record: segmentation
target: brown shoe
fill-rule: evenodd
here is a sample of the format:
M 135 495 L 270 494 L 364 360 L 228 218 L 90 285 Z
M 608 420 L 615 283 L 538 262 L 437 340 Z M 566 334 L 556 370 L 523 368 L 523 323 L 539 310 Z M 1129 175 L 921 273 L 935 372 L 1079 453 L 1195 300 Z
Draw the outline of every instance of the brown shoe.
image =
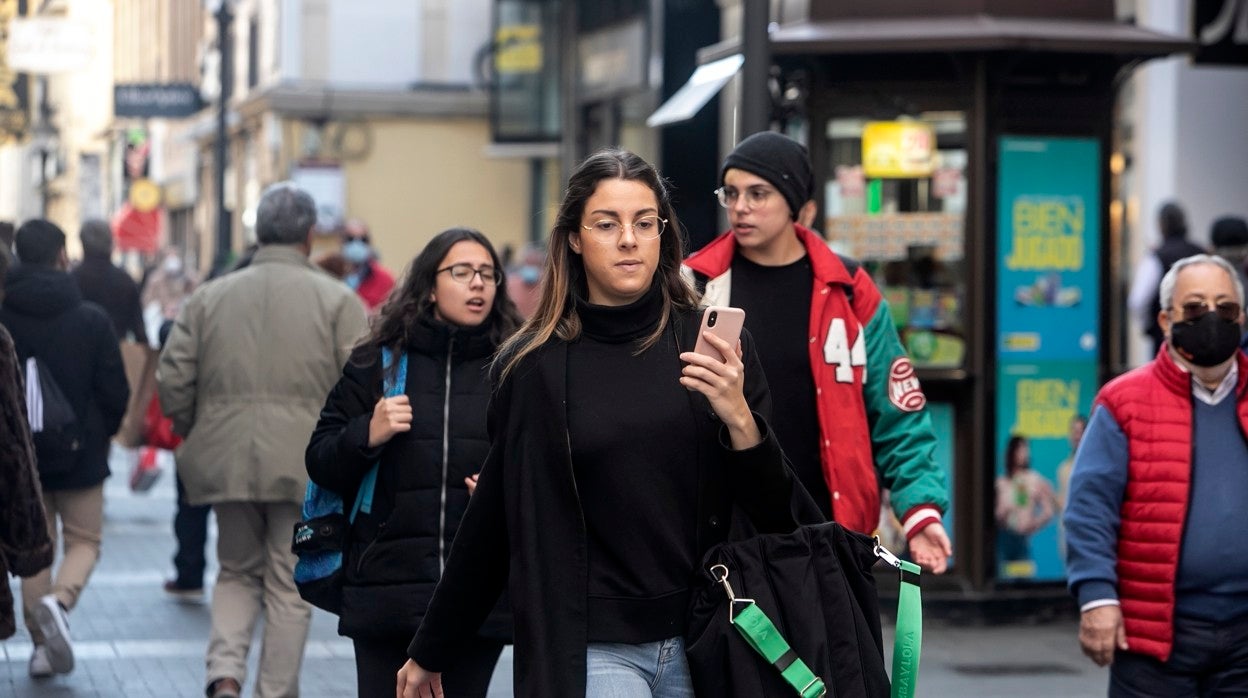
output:
M 227 678 L 218 679 L 210 683 L 206 692 L 209 698 L 240 698 L 241 692 L 241 687 L 238 681 L 232 678 Z
M 180 603 L 196 605 L 200 605 L 204 603 L 204 591 L 202 587 L 195 588 L 191 588 L 179 586 L 175 580 L 166 580 L 163 585 L 163 590 L 172 598 Z

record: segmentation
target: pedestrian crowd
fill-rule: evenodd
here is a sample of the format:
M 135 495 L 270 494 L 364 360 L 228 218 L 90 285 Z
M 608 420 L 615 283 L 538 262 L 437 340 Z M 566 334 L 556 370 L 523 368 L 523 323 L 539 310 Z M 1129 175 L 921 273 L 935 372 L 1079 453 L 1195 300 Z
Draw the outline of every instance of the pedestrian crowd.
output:
M 256 625 L 262 623 L 255 697 L 296 696 L 313 601 L 339 615 L 339 633 L 353 640 L 359 696 L 484 696 L 504 645 L 514 644 L 516 695 L 688 697 L 708 685 L 687 620 L 705 557 L 723 543 L 835 522 L 854 535 L 874 533 L 884 505 L 901 525 L 906 557 L 931 573 L 944 573 L 954 552 L 945 525 L 949 492 L 925 398 L 885 301 L 867 267 L 834 251 L 813 228 L 815 181 L 805 146 L 768 131 L 743 139 L 721 164 L 717 196 L 730 229 L 691 255 L 666 182 L 652 164 L 625 150 L 601 150 L 580 163 L 567 182 L 544 254 L 527 248 L 517 264 L 479 231 L 459 226 L 435 234 L 398 277 L 382 266 L 365 222 L 347 221 L 334 251 L 318 255 L 317 204 L 290 182 L 265 189 L 255 214 L 256 243 L 232 267 L 199 284 L 176 249 L 160 254 L 141 285 L 112 264 L 112 233 L 102 220 L 81 227 L 83 260 L 71 269 L 64 232 L 42 218 L 22 223 L 0 262 L 0 451 L 0 569 L 21 576 L 21 611 L 34 646 L 28 673 L 40 679 L 73 671 L 72 617 L 99 556 L 110 447 L 140 446 L 177 453 L 176 571 L 163 590 L 179 601 L 203 601 L 209 513 L 219 531 L 203 689 L 209 698 L 242 696 Z M 1113 664 L 1110 695 L 1217 695 L 1245 688 L 1248 633 L 1219 623 L 1248 609 L 1248 553 L 1230 521 L 1248 487 L 1248 360 L 1240 350 L 1248 237 L 1242 218 L 1215 224 L 1213 257 L 1187 241 L 1183 210 L 1171 203 L 1159 215 L 1165 240 L 1140 270 L 1130 298 L 1159 350 L 1152 362 L 1105 385 L 1073 441 L 1071 463 L 1057 493 L 1030 480 L 1027 441 L 1010 442 L 1010 470 L 996 485 L 1001 546 L 1025 546 L 1025 535 L 1060 514 L 1072 590 L 1082 607 L 1081 644 L 1097 664 Z M 728 307 L 745 310 L 742 334 L 728 337 L 709 324 Z M 327 576 L 305 576 L 305 551 L 331 554 Z M 0 639 L 15 631 L 13 602 L 0 598 Z M 340 504 L 326 519 L 311 519 L 314 492 Z M 1022 481 L 1029 505 L 1006 507 Z

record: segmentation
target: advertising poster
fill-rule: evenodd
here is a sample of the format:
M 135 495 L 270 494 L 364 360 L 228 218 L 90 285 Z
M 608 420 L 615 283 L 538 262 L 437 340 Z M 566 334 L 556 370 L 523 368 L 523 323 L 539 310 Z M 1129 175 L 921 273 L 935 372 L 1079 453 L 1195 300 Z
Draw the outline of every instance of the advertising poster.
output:
M 1000 141 L 1000 158 L 997 219 L 998 241 L 998 357 L 1002 360 L 1063 360 L 1081 358 L 1095 360 L 1099 353 L 1100 194 L 1099 189 L 1100 158 L 1096 139 L 1017 137 L 1003 137 Z
M 1059 581 L 1065 578 L 1063 531 L 1060 522 L 1076 445 L 1096 392 L 1100 349 L 1100 155 L 1096 139 L 1008 137 L 1001 138 L 997 227 L 997 389 L 993 507 L 999 577 L 1003 580 Z
M 997 531 L 998 573 L 999 578 L 1050 581 L 1065 579 L 1064 540 L 1060 519 L 1067 497 L 1074 450 L 1098 388 L 1096 365 L 1092 362 L 1015 363 L 1002 366 L 999 371 L 995 449 L 997 466 L 993 507 Z

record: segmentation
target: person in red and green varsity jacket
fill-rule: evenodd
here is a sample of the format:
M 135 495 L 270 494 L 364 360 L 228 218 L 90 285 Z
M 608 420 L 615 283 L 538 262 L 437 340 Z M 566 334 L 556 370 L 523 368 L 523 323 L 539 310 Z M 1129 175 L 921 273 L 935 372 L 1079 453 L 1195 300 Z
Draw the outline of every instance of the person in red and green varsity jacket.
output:
M 828 516 L 849 529 L 870 534 L 879 524 L 881 487 L 888 488 L 915 562 L 938 574 L 943 572 L 953 551 L 941 518 L 948 505 L 946 476 L 934 460 L 935 439 L 925 398 L 878 288 L 857 262 L 835 254 L 819 235 L 796 221 L 814 216 L 812 169 L 806 147 L 778 133 L 762 132 L 743 140 L 725 159 L 717 196 L 728 212 L 731 229 L 685 260 L 685 270 L 702 293 L 704 305 L 728 305 L 743 308 L 773 395 L 775 432 L 798 477 Z

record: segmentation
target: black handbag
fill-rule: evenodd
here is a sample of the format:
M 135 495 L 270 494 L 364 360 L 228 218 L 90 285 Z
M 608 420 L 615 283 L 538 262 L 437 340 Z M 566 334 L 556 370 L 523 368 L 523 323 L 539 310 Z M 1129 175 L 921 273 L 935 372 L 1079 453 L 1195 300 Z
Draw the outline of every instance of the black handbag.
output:
M 842 698 L 887 698 L 891 691 L 883 655 L 879 604 L 872 567 L 880 557 L 905 570 L 903 578 L 913 589 L 907 628 L 899 628 L 894 673 L 912 696 L 917 667 L 922 618 L 917 616 L 917 566 L 899 561 L 870 538 L 847 530 L 835 523 L 802 526 L 788 534 L 763 534 L 722 543 L 708 550 L 700 569 L 704 574 L 691 599 L 686 636 L 687 655 L 696 694 L 732 698 L 797 695 L 809 698 L 826 695 Z

